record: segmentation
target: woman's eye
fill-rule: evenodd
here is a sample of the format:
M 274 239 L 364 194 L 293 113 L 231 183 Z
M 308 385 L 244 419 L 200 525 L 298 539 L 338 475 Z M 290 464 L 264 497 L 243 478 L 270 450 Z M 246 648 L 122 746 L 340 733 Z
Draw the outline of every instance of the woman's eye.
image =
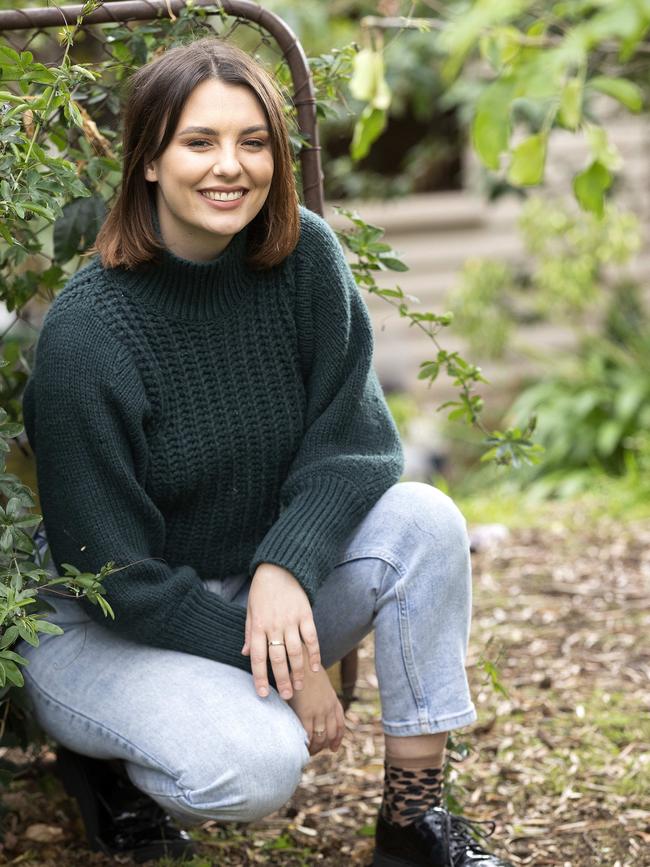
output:
M 206 145 L 210 147 L 211 143 L 209 140 L 192 140 L 187 142 L 188 146 L 192 148 L 201 148 Z M 257 140 L 246 140 L 243 144 L 247 146 L 251 146 L 255 149 L 259 149 L 264 147 L 266 143 L 265 141 Z

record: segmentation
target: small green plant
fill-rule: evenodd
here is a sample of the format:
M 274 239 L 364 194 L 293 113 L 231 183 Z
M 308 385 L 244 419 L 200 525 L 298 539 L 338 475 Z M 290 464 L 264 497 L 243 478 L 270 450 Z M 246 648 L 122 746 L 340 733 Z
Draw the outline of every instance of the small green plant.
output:
M 529 480 L 538 479 L 548 493 L 569 493 L 591 486 L 594 474 L 604 472 L 618 476 L 632 470 L 644 459 L 645 437 L 650 425 L 650 332 L 645 349 L 637 350 L 616 344 L 602 337 L 586 341 L 573 360 L 549 378 L 524 390 L 511 409 L 511 415 L 536 413 L 539 419 L 538 436 L 546 451 L 544 465 Z
M 20 701 L 11 714 L 14 690 L 25 685 L 21 667 L 28 664 L 28 660 L 10 648 L 21 639 L 33 647 L 39 646 L 39 634 L 59 635 L 64 631 L 46 619 L 51 610 L 42 592 L 61 585 L 72 592 L 68 595 L 84 596 L 94 604 L 99 604 L 106 615 L 114 616 L 109 603 L 104 599 L 105 589 L 102 582 L 113 570 L 113 564 L 109 563 L 97 574 L 82 573 L 74 567 L 65 565 L 65 575 L 55 578 L 44 568 L 32 537 L 27 530 L 41 523 L 41 516 L 33 512 L 34 504 L 32 493 L 15 475 L 6 471 L 6 455 L 10 452 L 10 441 L 22 431 L 22 426 L 9 420 L 6 412 L 0 408 L 0 489 L 5 505 L 0 507 L 0 742 L 4 744 L 20 744 L 24 749 L 27 745 L 26 731 L 23 725 L 25 706 Z
M 377 286 L 375 272 L 389 270 L 401 273 L 409 269 L 389 244 L 382 241 L 384 230 L 365 221 L 358 213 L 339 207 L 338 211 L 352 222 L 354 228 L 338 233 L 341 241 L 358 259 L 351 266 L 357 284 L 371 294 L 375 294 L 397 309 L 401 317 L 409 319 L 410 325 L 420 328 L 431 340 L 436 353 L 434 359 L 421 362 L 418 378 L 428 380 L 430 387 L 444 371 L 458 391 L 458 398 L 444 402 L 438 409 L 449 409 L 448 418 L 452 421 L 460 420 L 477 428 L 483 435 L 483 445 L 486 449 L 485 458 L 498 464 L 518 467 L 525 464 L 537 463 L 542 449 L 531 440 L 535 422 L 529 422 L 524 429 L 514 427 L 503 432 L 488 430 L 482 422 L 483 398 L 474 390 L 478 384 L 487 382 L 479 367 L 466 361 L 457 351 L 450 352 L 442 347 L 438 339 L 441 331 L 452 323 L 453 313 L 418 312 L 411 310 L 407 301 L 418 301 L 413 296 L 409 296 L 398 286 L 385 290 Z
M 543 463 L 518 475 L 520 486 L 535 485 L 539 492 L 567 494 L 590 485 L 595 471 L 621 475 L 634 467 L 641 443 L 640 436 L 650 423 L 650 314 L 637 285 L 614 271 L 627 264 L 641 245 L 637 218 L 610 205 L 601 219 L 556 201 L 533 197 L 523 209 L 521 223 L 526 250 L 526 270 L 487 261 L 468 263 L 451 304 L 460 311 L 456 321 L 476 352 L 480 346 L 492 356 L 532 352 L 517 342 L 516 326 L 530 321 L 546 321 L 573 328 L 576 350 L 554 357 L 543 379 L 523 389 L 507 416 L 530 437 L 530 419 L 536 420 L 535 439 L 545 450 Z M 502 448 L 501 436 L 493 436 L 493 449 Z M 482 320 L 497 326 L 483 331 Z

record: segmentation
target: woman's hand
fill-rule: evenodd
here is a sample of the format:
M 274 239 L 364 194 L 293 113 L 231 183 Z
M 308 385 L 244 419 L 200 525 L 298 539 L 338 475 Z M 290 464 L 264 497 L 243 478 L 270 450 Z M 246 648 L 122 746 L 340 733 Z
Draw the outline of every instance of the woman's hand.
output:
M 282 567 L 273 564 L 263 563 L 258 566 L 253 577 L 248 598 L 245 638 L 242 654 L 250 654 L 252 672 L 257 693 L 264 698 L 270 693 L 267 670 L 267 652 L 270 659 L 278 691 L 286 701 L 292 697 L 294 688 L 301 691 L 305 678 L 305 670 L 311 668 L 313 673 L 320 670 L 320 653 L 316 629 L 308 597 L 292 573 Z M 268 645 L 269 641 L 282 641 L 285 645 Z M 308 652 L 303 657 L 303 641 Z M 293 676 L 293 689 L 290 674 L 288 662 Z
M 321 668 L 319 672 L 313 673 L 307 668 L 304 687 L 300 692 L 296 692 L 288 703 L 299 718 L 309 737 L 309 753 L 314 756 L 328 745 L 331 752 L 336 752 L 340 746 L 345 729 L 344 712 L 325 670 Z M 307 666 L 307 654 L 305 649 L 305 665 Z

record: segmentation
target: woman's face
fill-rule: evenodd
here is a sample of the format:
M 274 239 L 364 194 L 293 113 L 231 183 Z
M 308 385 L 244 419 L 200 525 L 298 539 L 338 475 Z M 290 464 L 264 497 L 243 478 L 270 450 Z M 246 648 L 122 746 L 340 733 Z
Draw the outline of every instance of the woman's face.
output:
M 201 83 L 192 91 L 183 108 L 173 137 L 160 157 L 145 166 L 145 179 L 157 182 L 156 197 L 159 221 L 165 245 L 177 256 L 194 261 L 208 261 L 223 251 L 234 235 L 246 226 L 259 213 L 269 193 L 274 168 L 269 127 L 263 109 L 254 93 L 247 86 L 233 85 L 210 79 Z

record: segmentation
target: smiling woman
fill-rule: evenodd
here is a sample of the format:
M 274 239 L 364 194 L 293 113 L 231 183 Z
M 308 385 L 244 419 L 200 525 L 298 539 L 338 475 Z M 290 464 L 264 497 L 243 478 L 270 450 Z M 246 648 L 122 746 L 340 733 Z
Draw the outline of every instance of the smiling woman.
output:
M 179 129 L 159 158 L 145 165 L 146 180 L 156 183 L 156 204 L 163 238 L 167 247 L 181 257 L 195 261 L 207 261 L 222 252 L 235 234 L 251 222 L 261 210 L 269 194 L 274 166 L 270 135 L 263 109 L 255 95 L 246 87 L 209 79 L 194 88 L 184 107 L 178 122 Z M 197 133 L 206 137 L 197 139 Z
M 93 252 L 99 252 L 105 267 L 123 266 L 131 269 L 158 256 L 162 240 L 168 249 L 189 261 L 209 261 L 223 251 L 237 232 L 248 226 L 248 264 L 254 268 L 268 268 L 281 262 L 294 249 L 299 237 L 298 199 L 293 172 L 291 150 L 280 90 L 262 66 L 233 45 L 208 37 L 192 44 L 191 52 L 184 46 L 174 47 L 134 74 L 128 82 L 128 96 L 125 108 L 123 182 L 115 203 L 96 240 Z
M 36 648 L 22 641 L 18 649 L 30 662 L 24 685 L 43 730 L 59 743 L 59 768 L 69 790 L 82 802 L 90 843 L 110 854 L 132 853 L 138 860 L 188 852 L 189 836 L 171 825 L 170 815 L 192 824 L 215 820 L 252 821 L 279 809 L 292 796 L 311 754 L 340 747 L 345 727 L 343 710 L 325 671 L 373 630 L 386 745 L 384 796 L 377 824 L 376 867 L 448 867 L 452 851 L 454 867 L 501 867 L 441 805 L 442 764 L 447 732 L 476 720 L 464 667 L 470 612 L 469 546 L 464 520 L 449 498 L 429 485 L 401 481 L 403 449 L 373 365 L 373 334 L 369 314 L 337 238 L 325 220 L 298 204 L 281 93 L 262 67 L 234 47 L 212 38 L 172 49 L 133 75 L 125 110 L 123 184 L 96 242 L 99 256 L 73 276 L 47 312 L 23 404 L 26 430 L 36 458 L 40 499 L 52 561 L 60 573 L 68 562 L 93 575 L 113 561 L 104 583 L 113 621 L 85 599 L 55 597 L 51 621 L 66 628 L 52 647 L 47 634 Z

